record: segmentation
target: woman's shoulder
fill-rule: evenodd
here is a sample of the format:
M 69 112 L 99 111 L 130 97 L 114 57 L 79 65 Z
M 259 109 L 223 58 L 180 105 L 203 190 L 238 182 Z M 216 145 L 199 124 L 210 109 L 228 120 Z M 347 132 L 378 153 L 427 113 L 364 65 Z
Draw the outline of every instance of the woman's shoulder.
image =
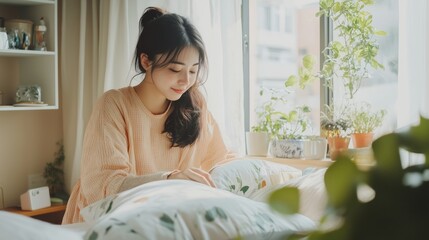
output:
M 105 109 L 108 108 L 112 110 L 114 108 L 122 108 L 126 106 L 130 100 L 131 96 L 131 92 L 129 88 L 132 88 L 130 87 L 124 87 L 126 88 L 115 89 L 111 89 L 103 93 L 99 99 L 97 100 L 96 107 L 97 108 Z
M 123 101 L 130 98 L 131 94 L 131 87 L 123 87 L 125 88 L 115 89 L 111 89 L 103 93 L 104 94 L 100 97 L 100 101 L 111 101 L 118 102 Z

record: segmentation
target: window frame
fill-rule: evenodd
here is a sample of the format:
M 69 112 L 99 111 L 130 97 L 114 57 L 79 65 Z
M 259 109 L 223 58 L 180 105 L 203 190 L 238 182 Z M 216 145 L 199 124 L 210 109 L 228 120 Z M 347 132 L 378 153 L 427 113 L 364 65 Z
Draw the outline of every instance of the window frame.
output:
M 249 1 L 255 1 L 253 0 L 242 0 L 242 35 L 243 57 L 243 86 L 244 92 L 243 96 L 244 108 L 244 128 L 246 132 L 250 130 L 250 80 L 249 57 L 250 59 L 249 50 L 249 43 L 250 39 L 249 28 Z M 320 49 L 325 49 L 330 41 L 333 39 L 333 25 L 331 20 L 325 16 L 320 18 Z M 329 88 L 327 86 L 324 79 L 321 79 L 320 88 L 320 112 L 321 116 L 325 108 L 324 105 L 330 105 L 333 98 L 333 91 Z M 322 68 L 323 63 L 325 59 L 321 51 L 320 54 L 320 68 Z

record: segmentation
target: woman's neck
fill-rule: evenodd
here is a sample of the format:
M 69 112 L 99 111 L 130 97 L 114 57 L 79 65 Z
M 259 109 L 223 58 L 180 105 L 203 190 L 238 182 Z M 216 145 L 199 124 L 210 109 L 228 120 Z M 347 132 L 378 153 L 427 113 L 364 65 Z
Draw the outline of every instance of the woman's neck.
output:
M 158 89 L 154 86 L 153 82 L 143 80 L 140 84 L 134 87 L 136 92 L 144 105 L 151 113 L 156 115 L 164 113 L 167 109 L 169 105 L 170 101 L 166 99 L 163 95 L 159 93 Z

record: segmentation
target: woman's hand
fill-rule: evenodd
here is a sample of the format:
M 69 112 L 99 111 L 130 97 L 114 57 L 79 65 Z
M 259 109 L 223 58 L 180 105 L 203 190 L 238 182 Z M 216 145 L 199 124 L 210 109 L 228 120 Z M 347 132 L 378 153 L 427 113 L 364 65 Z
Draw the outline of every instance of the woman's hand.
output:
M 216 187 L 213 180 L 212 181 L 211 175 L 207 172 L 201 169 L 197 168 L 189 168 L 189 169 L 173 171 L 167 178 L 168 179 L 180 179 L 196 181 L 197 182 L 208 185 L 212 187 Z

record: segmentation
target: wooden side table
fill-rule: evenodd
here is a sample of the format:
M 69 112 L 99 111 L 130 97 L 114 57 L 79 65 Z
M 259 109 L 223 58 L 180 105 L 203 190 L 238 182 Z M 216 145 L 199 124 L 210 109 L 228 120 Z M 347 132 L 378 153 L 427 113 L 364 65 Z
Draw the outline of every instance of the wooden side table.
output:
M 32 210 L 23 210 L 19 207 L 9 207 L 2 209 L 2 210 L 27 216 L 30 217 L 47 222 L 55 224 L 61 224 L 63 216 L 65 212 L 66 206 L 66 204 L 56 204 L 49 207 L 31 211 Z

